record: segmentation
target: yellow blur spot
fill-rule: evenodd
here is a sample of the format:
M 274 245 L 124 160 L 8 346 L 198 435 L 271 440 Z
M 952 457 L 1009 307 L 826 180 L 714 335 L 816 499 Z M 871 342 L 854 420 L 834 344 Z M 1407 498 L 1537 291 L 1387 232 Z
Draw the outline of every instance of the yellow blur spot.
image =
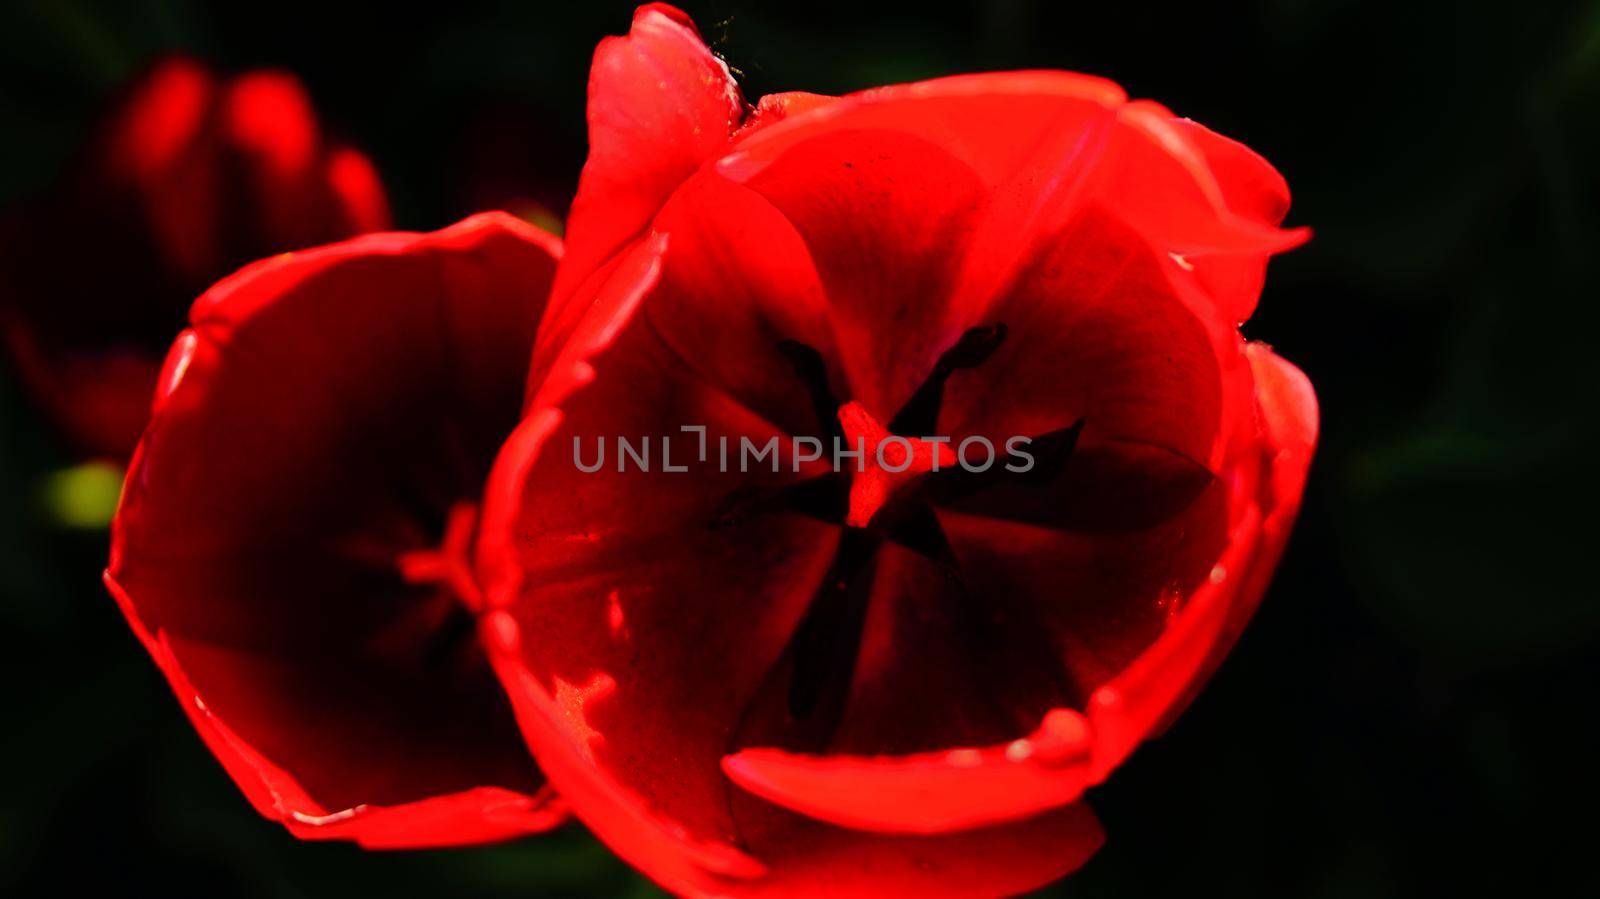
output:
M 42 485 L 42 498 L 47 516 L 54 524 L 73 529 L 96 530 L 105 528 L 112 520 L 119 498 L 124 476 L 122 466 L 106 462 L 89 462 L 48 474 Z
M 564 223 L 561 217 L 541 204 L 532 201 L 515 205 L 510 211 L 516 216 L 556 237 L 562 237 L 564 233 Z

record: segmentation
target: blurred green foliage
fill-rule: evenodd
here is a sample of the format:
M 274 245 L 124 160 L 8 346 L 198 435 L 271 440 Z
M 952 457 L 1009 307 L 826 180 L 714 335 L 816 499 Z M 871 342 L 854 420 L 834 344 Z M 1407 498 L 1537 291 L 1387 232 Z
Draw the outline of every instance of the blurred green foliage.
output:
M 959 71 L 1057 66 L 1105 75 L 1255 147 L 1285 171 L 1297 198 L 1290 222 L 1316 228 L 1313 243 L 1276 263 L 1250 336 L 1267 340 L 1311 374 L 1323 403 L 1324 435 L 1302 522 L 1272 592 L 1234 656 L 1185 718 L 1090 797 L 1110 831 L 1106 850 L 1051 896 L 1162 896 L 1199 888 L 1249 896 L 1402 896 L 1494 891 L 1596 894 L 1596 872 L 1566 813 L 1598 747 L 1593 716 L 1600 614 L 1593 577 L 1596 316 L 1594 265 L 1600 254 L 1600 4 L 1316 1 L 1169 5 L 1044 2 L 760 4 L 726 1 L 686 4 L 755 96 L 780 88 L 832 92 Z M 654 891 L 576 827 L 546 839 L 471 851 L 371 855 L 344 845 L 302 844 L 256 818 L 194 736 L 100 587 L 104 534 L 69 526 L 104 498 L 105 471 L 77 470 L 9 379 L 0 381 L 0 609 L 9 651 L 0 655 L 8 715 L 0 745 L 10 784 L 0 795 L 0 889 L 22 896 L 79 887 L 183 895 L 340 896 L 352 893 L 641 897 Z M 456 2 L 434 8 L 289 2 L 214 5 L 172 0 L 137 5 L 66 0 L 9 4 L 0 15 L 0 198 L 8 204 L 50 183 L 111 91 L 158 52 L 181 48 L 228 68 L 278 64 L 302 74 L 333 127 L 371 151 L 393 189 L 401 225 L 431 229 L 469 211 L 469 136 L 487 119 L 525 160 L 525 189 L 558 209 L 583 160 L 582 84 L 595 41 L 627 28 L 629 5 Z
M 50 473 L 43 479 L 41 495 L 47 518 L 64 527 L 84 529 L 104 529 L 110 524 L 116 509 L 124 474 L 122 466 L 101 461 L 91 461 Z

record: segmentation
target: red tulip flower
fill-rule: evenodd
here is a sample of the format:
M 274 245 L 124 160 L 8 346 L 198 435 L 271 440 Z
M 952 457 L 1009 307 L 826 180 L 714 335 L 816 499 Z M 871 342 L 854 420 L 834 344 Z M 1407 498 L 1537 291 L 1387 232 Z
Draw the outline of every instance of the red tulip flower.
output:
M 482 484 L 501 441 L 517 423 L 529 349 L 561 249 L 557 240 L 503 213 L 487 213 L 433 234 L 382 233 L 255 263 L 205 292 L 167 358 L 148 429 L 133 458 L 113 531 L 107 584 L 201 735 L 257 810 L 302 837 L 351 839 L 371 847 L 433 846 L 501 839 L 548 828 L 562 816 L 516 729 L 509 706 L 478 645 L 474 615 L 482 601 L 467 559 Z
M 747 109 L 732 78 L 681 12 L 656 4 L 638 11 L 630 35 L 600 44 L 589 89 L 590 154 L 568 224 L 567 247 L 534 349 L 526 414 L 491 475 L 479 545 L 487 648 L 541 766 L 576 814 L 616 851 L 671 891 L 700 896 L 988 896 L 1026 891 L 1076 869 L 1102 841 L 1083 795 L 1177 714 L 1232 645 L 1260 598 L 1296 513 L 1316 432 L 1315 395 L 1299 371 L 1237 331 L 1256 303 L 1268 257 L 1304 241 L 1305 231 L 1279 229 L 1290 199 L 1282 177 L 1249 149 L 1096 78 L 1052 71 L 961 76 L 831 98 L 784 93 Z M 898 436 L 899 455 L 833 467 L 793 448 L 799 437 L 877 444 Z M 1035 463 L 1024 471 L 950 463 L 953 451 L 977 436 L 998 448 L 1021 436 Z M 655 440 L 652 469 L 615 460 L 587 472 L 573 450 L 620 437 Z M 776 440 L 777 466 L 717 465 L 718 445 Z M 672 469 L 664 469 L 660 438 L 674 437 Z
M 389 227 L 387 199 L 366 156 L 325 137 L 300 81 L 285 72 L 258 71 L 223 80 L 189 59 L 168 59 L 135 83 L 60 189 L 7 221 L 0 259 L 0 333 L 25 385 L 79 450 L 126 459 L 146 422 L 163 352 L 189 303 L 214 281 L 254 259 Z

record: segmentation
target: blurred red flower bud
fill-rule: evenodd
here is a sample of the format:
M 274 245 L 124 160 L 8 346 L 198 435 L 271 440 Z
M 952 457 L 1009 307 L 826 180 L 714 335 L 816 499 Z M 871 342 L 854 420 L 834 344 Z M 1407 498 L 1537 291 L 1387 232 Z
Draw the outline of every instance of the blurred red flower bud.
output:
M 365 154 L 326 137 L 300 81 L 284 71 L 256 71 L 225 79 L 189 58 L 171 58 L 158 63 L 130 87 L 57 189 L 7 218 L 1 257 L 0 332 L 22 381 L 79 451 L 125 459 L 145 424 L 164 348 L 182 323 L 183 309 L 211 283 L 251 260 L 389 227 L 389 211 L 378 176 Z

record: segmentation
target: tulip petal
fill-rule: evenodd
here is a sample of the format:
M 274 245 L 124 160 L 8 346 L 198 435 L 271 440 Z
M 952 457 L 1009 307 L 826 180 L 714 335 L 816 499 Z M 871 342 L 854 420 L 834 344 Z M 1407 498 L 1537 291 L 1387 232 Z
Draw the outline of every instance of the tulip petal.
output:
M 374 846 L 444 845 L 506 838 L 554 824 L 549 795 L 517 737 L 513 719 L 477 646 L 467 602 L 443 579 L 418 582 L 406 560 L 437 547 L 451 504 L 475 500 L 499 442 L 518 419 L 523 365 L 559 252 L 559 242 L 508 216 L 491 212 L 430 235 L 380 234 L 255 264 L 206 293 L 190 311 L 193 325 L 169 355 L 148 432 L 133 460 L 114 528 L 107 583 L 204 737 L 258 809 L 303 836 L 349 838 Z
M 830 130 L 898 130 L 934 141 L 973 169 L 994 192 L 975 236 L 962 291 L 977 303 L 1001 289 L 1017 258 L 1051 240 L 1085 202 L 1102 204 L 1128 216 L 1138 229 L 1156 238 L 1164 251 L 1208 255 L 1217 292 L 1226 294 L 1237 321 L 1246 317 L 1260 289 L 1259 271 L 1267 255 L 1292 247 L 1307 237 L 1305 229 L 1277 230 L 1287 206 L 1287 192 L 1275 171 L 1247 149 L 1146 101 L 1128 103 L 1120 88 L 1100 79 L 1063 72 L 1009 72 L 959 76 L 853 93 L 806 116 L 803 123 L 749 129 L 720 167 L 731 177 L 745 181 L 780 157 L 792 144 Z
M 1219 640 L 1201 675 L 1191 687 L 1191 699 L 1238 639 L 1259 604 L 1297 517 L 1319 431 L 1318 403 L 1308 378 L 1298 368 L 1275 354 L 1266 344 L 1250 343 L 1245 349 L 1255 381 L 1261 428 L 1259 450 L 1266 473 L 1262 482 L 1262 506 L 1266 510 L 1263 525 L 1263 546 L 1260 560 L 1252 567 L 1252 582 L 1240 587 Z M 1186 703 L 1180 702 L 1167 714 L 1170 720 Z
M 1105 155 L 1107 166 L 1097 191 L 1124 219 L 1166 251 L 1184 254 L 1211 252 L 1276 253 L 1291 249 L 1310 237 L 1306 228 L 1283 230 L 1230 209 L 1223 189 L 1202 153 L 1168 110 L 1150 101 L 1137 101 L 1119 109 L 1119 126 Z
M 788 434 L 815 434 L 819 428 L 804 382 L 778 348 L 783 341 L 797 341 L 817 350 L 825 358 L 836 358 L 836 338 L 818 274 L 799 233 L 770 203 L 749 189 L 708 173 L 691 178 L 658 217 L 654 227 L 672 242 L 661 281 L 644 312 L 654 329 L 688 367 Z M 847 384 L 844 371 L 834 368 L 828 378 L 842 390 Z
M 366 155 L 352 148 L 340 146 L 331 150 L 326 161 L 326 179 L 336 199 L 336 205 L 345 219 L 351 234 L 383 230 L 388 227 L 391 220 L 387 198 L 375 167 Z
M 718 163 L 725 176 L 746 182 L 800 143 L 834 131 L 896 131 L 935 143 L 972 169 L 988 186 L 996 186 L 1039 160 L 1040 152 L 1050 150 L 1050 137 L 1073 133 L 1114 111 L 1127 98 L 1113 82 L 1085 75 L 1051 71 L 1023 71 L 954 76 L 864 91 L 808 106 L 805 116 L 787 116 L 785 121 L 767 122 L 757 118 L 764 126 L 740 134 L 736 149 Z
M 1280 557 L 1298 509 L 1318 429 L 1316 399 L 1305 376 L 1261 344 L 1251 344 L 1247 354 L 1258 385 L 1262 433 L 1252 449 L 1259 454 L 1260 474 L 1239 484 L 1237 490 L 1258 490 L 1258 494 L 1243 500 L 1231 528 L 1228 548 L 1166 633 L 1114 679 L 1103 685 L 1090 700 L 1088 714 L 1097 734 L 1093 764 L 1095 782 L 1103 779 L 1144 737 L 1163 728 L 1190 701 L 1230 649 L 1258 605 Z
M 1197 122 L 1187 119 L 1174 119 L 1168 124 L 1198 150 L 1217 185 L 1226 206 L 1231 212 L 1263 225 L 1274 226 L 1282 222 L 1290 207 L 1290 193 L 1286 182 L 1272 165 L 1244 144 L 1215 132 Z
M 805 899 L 822 896 L 856 899 L 921 899 L 980 899 L 1024 894 L 1078 870 L 1105 842 L 1098 820 L 1084 803 L 1072 803 L 1011 824 L 934 834 L 883 834 L 838 827 L 783 812 L 768 804 L 775 826 L 749 837 L 753 850 L 771 867 L 766 877 L 724 889 L 716 887 L 689 895 L 756 897 L 760 899 Z
M 896 833 L 937 833 L 961 830 L 1014 819 L 1075 802 L 1087 785 L 1089 733 L 1083 717 L 1068 708 L 1050 712 L 1035 733 L 1004 744 L 974 748 L 959 748 L 897 756 L 803 755 L 772 749 L 749 749 L 724 758 L 723 768 L 736 783 L 757 795 L 818 819 L 857 829 Z
M 1215 472 L 1224 446 L 1224 426 L 1229 420 L 1229 394 L 1236 390 L 1229 369 L 1244 370 L 1236 333 L 1212 327 L 1173 281 L 1172 264 L 1107 212 L 1096 210 L 1084 213 L 1041 254 L 1027 261 L 1005 292 L 974 317 L 1007 325 L 1008 339 L 980 369 L 955 374 L 948 384 L 940 428 L 955 439 L 984 434 L 998 449 L 1015 436 L 1036 437 L 1084 420 L 1084 446 L 1106 446 L 1116 441 L 1161 448 Z
M 1216 133 L 1193 121 L 1179 118 L 1171 123 L 1201 154 L 1216 180 L 1227 208 L 1234 213 L 1263 225 L 1274 226 L 1280 224 L 1289 209 L 1290 197 L 1286 181 L 1267 161 L 1243 144 Z M 1251 316 L 1264 284 L 1268 253 L 1203 253 L 1186 258 L 1230 321 L 1243 322 Z
M 171 684 L 194 728 L 259 814 L 279 821 L 299 838 L 310 840 L 351 840 L 369 849 L 407 849 L 492 842 L 550 829 L 566 820 L 566 808 L 547 785 L 530 793 L 492 786 L 475 787 L 392 806 L 362 804 L 332 811 L 309 795 L 293 774 L 261 754 L 210 708 L 189 678 L 168 640 L 153 635 L 143 624 L 128 593 L 107 572 L 106 583 L 137 636 Z
M 596 50 L 590 76 L 588 114 L 590 150 L 568 218 L 567 255 L 556 280 L 546 322 L 541 327 L 537 353 L 562 345 L 582 310 L 566 310 L 567 303 L 602 266 L 643 233 L 670 193 L 708 158 L 721 151 L 744 115 L 744 101 L 725 64 L 710 52 L 687 16 L 667 4 L 653 3 L 637 8 L 629 35 L 604 39 Z
M 941 148 L 921 138 L 895 131 L 843 131 L 826 133 L 790 147 L 781 158 L 743 182 L 779 210 L 806 242 L 831 308 L 852 398 L 859 400 L 874 414 L 887 419 L 914 390 L 964 327 L 947 304 L 980 184 L 972 170 Z M 884 342 L 880 334 L 892 322 L 900 339 Z
M 510 616 L 521 636 L 515 662 L 553 702 L 568 700 L 557 722 L 588 759 L 652 807 L 666 807 L 697 843 L 715 841 L 727 832 L 726 786 L 717 767 L 748 698 L 784 647 L 789 633 L 828 567 L 838 527 L 801 516 L 772 514 L 722 528 L 715 524 L 740 486 L 780 487 L 811 475 L 793 471 L 786 439 L 776 441 L 776 456 L 741 473 L 737 455 L 724 472 L 718 462 L 724 436 L 738 454 L 742 438 L 758 446 L 785 436 L 714 383 L 700 377 L 664 343 L 642 310 L 625 308 L 658 282 L 643 247 L 620 268 L 609 311 L 605 292 L 575 335 L 594 335 L 555 364 L 552 373 L 576 373 L 566 385 L 547 384 L 497 462 L 488 493 L 484 539 L 489 605 Z M 620 455 L 618 439 L 650 439 L 649 469 Z M 677 472 L 666 472 L 658 436 L 670 436 Z M 706 455 L 699 457 L 700 436 L 678 431 L 685 424 L 704 426 Z M 603 466 L 587 471 L 599 459 L 602 438 L 607 449 Z

